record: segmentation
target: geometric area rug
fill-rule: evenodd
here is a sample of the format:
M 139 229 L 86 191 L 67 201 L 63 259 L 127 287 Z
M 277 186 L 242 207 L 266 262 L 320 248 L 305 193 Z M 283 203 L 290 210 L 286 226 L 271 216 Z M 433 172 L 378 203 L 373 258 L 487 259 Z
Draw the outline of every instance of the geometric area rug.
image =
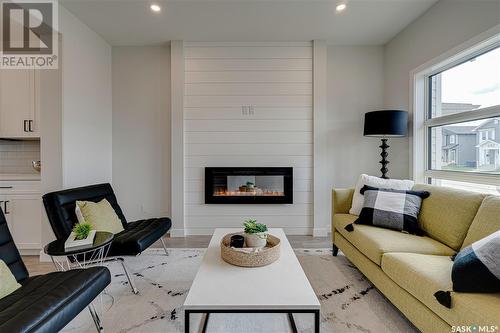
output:
M 126 333 L 130 332 L 163 333 L 177 333 L 184 332 L 184 322 L 182 306 L 206 249 L 186 249 L 170 248 L 168 257 L 162 249 L 150 249 L 139 256 L 126 258 L 126 262 L 132 274 L 140 294 L 134 295 L 131 291 L 120 265 L 116 263 L 108 264 L 113 280 L 100 300 L 95 302 L 96 308 L 100 313 L 105 332 Z M 321 304 L 321 333 L 360 332 L 419 332 L 339 251 L 338 257 L 332 257 L 330 249 L 296 249 L 295 252 Z M 206 333 L 285 333 L 290 332 L 290 325 L 286 314 L 211 314 Z M 63 332 L 97 332 L 87 309 L 86 309 L 64 328 Z M 311 314 L 294 314 L 298 332 L 309 333 L 313 332 L 313 319 Z M 192 333 L 201 331 L 202 314 L 192 314 L 191 319 Z M 252 281 L 242 281 L 242 288 L 252 288 Z M 231 290 L 220 290 L 221 294 Z

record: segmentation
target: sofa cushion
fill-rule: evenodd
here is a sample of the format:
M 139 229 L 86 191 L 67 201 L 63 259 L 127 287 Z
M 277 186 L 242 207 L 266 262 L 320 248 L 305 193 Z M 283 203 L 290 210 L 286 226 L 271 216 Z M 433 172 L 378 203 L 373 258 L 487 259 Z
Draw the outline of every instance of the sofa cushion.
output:
M 359 215 L 363 206 L 364 200 L 364 196 L 360 192 L 362 188 L 366 185 L 379 188 L 401 190 L 410 190 L 414 183 L 412 180 L 385 179 L 373 176 L 362 174 L 358 179 L 355 187 L 353 196 L 352 201 L 352 206 L 348 213 L 355 215 Z
M 430 197 L 423 201 L 419 217 L 419 223 L 421 227 L 430 237 L 441 242 L 457 251 L 460 249 L 469 228 L 485 196 L 482 194 L 455 189 L 438 186 L 419 184 L 413 187 L 413 190 L 420 191 L 427 191 L 431 193 Z
M 111 278 L 109 270 L 103 267 L 93 267 L 88 269 L 78 269 L 65 272 L 57 272 L 31 277 L 22 282 L 22 287 L 0 300 L 0 332 L 58 332 L 90 303 L 110 282 Z
M 456 255 L 453 266 L 452 271 L 453 290 L 464 292 L 500 292 L 500 230 L 480 240 L 475 242 L 468 247 L 462 250 Z
M 364 196 L 364 204 L 358 219 L 354 222 L 357 224 L 372 225 L 378 227 L 402 231 L 422 236 L 423 232 L 418 225 L 418 216 L 423 199 L 427 198 L 430 194 L 427 192 L 401 190 L 383 189 L 376 188 L 369 186 L 364 186 L 361 191 Z M 347 231 L 352 231 L 352 228 L 348 228 Z
M 10 270 L 3 260 L 0 259 L 0 299 L 10 294 L 16 290 L 21 286 L 17 281 L 15 277 Z
M 455 254 L 454 250 L 439 242 L 429 237 L 412 235 L 396 231 L 365 225 L 357 225 L 352 232 L 345 231 L 345 226 L 355 221 L 357 216 L 349 214 L 334 214 L 334 221 L 335 229 L 340 233 L 353 245 L 371 260 L 375 263 L 380 266 L 382 255 L 387 252 L 410 252 L 450 256 Z
M 500 229 L 500 196 L 495 196 L 492 195 L 485 197 L 468 231 L 465 239 L 462 245 L 462 249 L 481 239 L 491 234 Z
M 124 230 L 124 228 L 118 216 L 111 205 L 106 199 L 102 199 L 102 200 L 98 202 L 86 201 L 76 201 L 76 207 L 78 207 L 85 222 L 91 224 L 95 230 L 100 231 L 104 231 L 116 234 Z M 77 210 L 75 207 L 75 214 L 79 220 Z
M 433 294 L 438 290 L 452 290 L 451 272 L 453 261 L 447 256 L 443 256 L 409 253 L 385 253 L 382 258 L 382 270 L 396 283 L 423 303 L 451 325 L 500 325 L 500 318 L 497 313 L 500 306 L 500 293 L 486 294 L 452 292 L 452 309 L 446 308 L 437 301 Z

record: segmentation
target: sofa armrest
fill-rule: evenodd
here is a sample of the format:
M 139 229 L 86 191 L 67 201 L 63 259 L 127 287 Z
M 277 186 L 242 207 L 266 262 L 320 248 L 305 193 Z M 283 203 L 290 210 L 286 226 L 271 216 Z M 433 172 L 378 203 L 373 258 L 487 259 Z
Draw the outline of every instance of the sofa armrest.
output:
M 354 193 L 354 188 L 348 189 L 333 189 L 332 194 L 332 215 L 337 214 L 348 214 L 350 209 L 352 205 L 352 201 Z
M 336 214 L 348 214 L 350 209 L 352 205 L 352 201 L 354 193 L 354 189 L 353 188 L 349 189 L 332 189 L 332 209 L 331 220 L 332 218 L 331 225 L 331 232 L 332 242 L 335 243 L 335 229 L 334 222 Z

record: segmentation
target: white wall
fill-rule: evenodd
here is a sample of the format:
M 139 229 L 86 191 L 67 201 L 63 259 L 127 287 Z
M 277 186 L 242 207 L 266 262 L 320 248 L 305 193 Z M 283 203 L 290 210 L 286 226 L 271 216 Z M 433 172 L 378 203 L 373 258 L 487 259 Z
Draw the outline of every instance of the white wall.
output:
M 42 165 L 41 174 L 41 189 L 42 193 L 46 193 L 62 189 L 62 177 L 63 173 L 62 166 L 62 74 L 61 57 L 59 57 L 59 68 L 56 70 L 40 70 L 40 92 L 39 96 L 40 116 L 40 149 Z M 55 239 L 44 209 L 42 207 L 42 233 L 41 238 L 42 246 Z M 48 256 L 44 259 L 49 260 Z
M 185 84 L 184 113 L 185 139 L 185 227 L 188 234 L 208 234 L 216 227 L 239 227 L 245 218 L 254 217 L 270 226 L 283 227 L 289 233 L 310 234 L 313 226 L 312 212 L 312 43 L 185 43 Z M 294 166 L 294 205 L 204 205 L 204 166 Z M 254 106 L 254 115 L 242 115 L 242 106 Z
M 169 216 L 170 212 L 170 47 L 113 47 L 112 55 L 113 67 L 113 186 L 126 217 L 130 220 L 148 217 Z
M 110 182 L 112 178 L 112 102 L 111 79 L 111 47 L 103 39 L 64 8 L 60 5 L 59 12 L 59 28 L 62 35 L 62 45 L 61 49 L 62 57 L 62 139 L 63 187 L 67 188 L 101 182 Z
M 61 6 L 59 6 L 59 32 L 61 36 L 59 50 L 59 70 L 45 70 L 40 73 L 41 143 L 42 177 L 41 179 L 42 193 L 100 182 L 110 182 L 112 177 L 112 142 L 111 131 L 112 127 L 111 64 L 111 48 L 103 39 Z M 42 244 L 47 244 L 55 237 L 43 212 L 42 231 Z
M 384 102 L 385 107 L 410 110 L 409 92 L 410 86 L 410 71 L 422 64 L 436 57 L 500 23 L 500 2 L 479 0 L 474 1 L 456 0 L 441 0 L 401 32 L 385 46 L 385 55 L 384 59 L 385 69 Z M 389 165 L 400 177 L 408 177 L 411 157 L 407 138 L 405 144 L 394 147 L 393 151 L 398 158 Z
M 361 173 L 368 173 L 376 176 L 380 176 L 380 147 L 380 139 L 363 136 L 364 113 L 383 108 L 383 82 L 384 78 L 383 65 L 383 47 L 377 46 L 356 46 L 352 47 L 342 46 L 329 46 L 328 50 L 327 75 L 327 95 L 328 151 L 329 187 L 352 187 Z M 389 151 L 389 161 L 398 161 L 396 154 Z M 391 170 L 392 162 L 389 166 L 391 176 L 395 178 L 400 174 L 395 170 Z M 397 144 L 398 139 L 391 139 L 388 144 L 392 146 Z

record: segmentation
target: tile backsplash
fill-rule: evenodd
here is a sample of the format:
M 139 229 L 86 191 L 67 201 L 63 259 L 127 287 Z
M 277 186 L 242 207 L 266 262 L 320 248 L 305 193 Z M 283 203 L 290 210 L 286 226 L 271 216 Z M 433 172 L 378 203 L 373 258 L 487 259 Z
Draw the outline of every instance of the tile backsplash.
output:
M 0 174 L 37 174 L 37 171 L 32 168 L 32 160 L 40 160 L 40 141 L 35 140 L 33 141 L 22 141 L 0 140 Z

